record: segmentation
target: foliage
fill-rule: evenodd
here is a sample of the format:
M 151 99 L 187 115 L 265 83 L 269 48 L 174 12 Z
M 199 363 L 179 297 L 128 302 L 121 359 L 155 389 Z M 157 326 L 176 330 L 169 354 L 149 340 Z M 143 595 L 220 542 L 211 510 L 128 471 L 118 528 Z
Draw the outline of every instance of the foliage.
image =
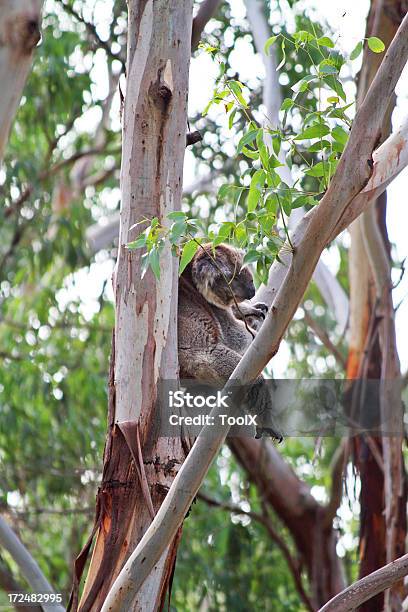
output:
M 316 206 L 327 190 L 347 141 L 352 122 L 347 112 L 355 103 L 348 103 L 340 78 L 340 72 L 346 60 L 340 52 L 335 50 L 335 44 L 328 35 L 321 36 L 312 23 L 312 31 L 298 30 L 291 37 L 286 33 L 277 34 L 268 39 L 265 45 L 265 54 L 274 45 L 280 44 L 282 58 L 276 70 L 283 69 L 286 63 L 286 48 L 291 47 L 300 65 L 311 62 L 305 74 L 291 86 L 291 96 L 284 99 L 281 106 L 282 126 L 265 125 L 255 119 L 249 100 L 249 90 L 237 79 L 227 77 L 227 66 L 218 47 L 207 43 L 199 46 L 219 62 L 219 74 L 213 96 L 203 111 L 205 117 L 212 105 L 222 105 L 228 118 L 229 129 L 234 130 L 237 114 L 243 118 L 245 127 L 236 147 L 236 156 L 243 156 L 248 162 L 248 168 L 240 175 L 238 184 L 223 184 L 217 193 L 220 205 L 226 202 L 231 205 L 233 212 L 229 219 L 217 224 L 217 229 L 206 232 L 199 219 L 190 217 L 184 212 L 172 212 L 167 217 L 168 227 L 157 219 L 139 221 L 148 225 L 136 240 L 126 246 L 130 249 L 146 248 L 142 258 L 142 275 L 150 266 L 157 279 L 160 275 L 159 257 L 169 239 L 174 256 L 180 255 L 180 275 L 202 243 L 211 243 L 215 248 L 219 243 L 231 241 L 246 251 L 244 264 L 255 264 L 258 280 L 266 283 L 270 266 L 282 248 L 292 249 L 286 219 L 295 208 Z M 285 183 L 278 169 L 286 164 L 291 169 L 296 157 L 300 157 L 302 173 L 292 186 Z M 385 45 L 377 38 L 368 38 L 368 45 L 374 52 L 381 52 Z M 364 44 L 360 43 L 352 53 L 350 59 L 356 59 Z M 294 129 L 296 120 L 299 127 Z

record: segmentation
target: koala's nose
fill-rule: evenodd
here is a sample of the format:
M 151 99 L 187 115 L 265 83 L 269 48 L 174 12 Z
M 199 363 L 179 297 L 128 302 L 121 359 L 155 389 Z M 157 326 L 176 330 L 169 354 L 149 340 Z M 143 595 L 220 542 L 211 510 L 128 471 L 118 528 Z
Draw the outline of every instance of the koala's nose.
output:
M 246 299 L 251 299 L 254 297 L 255 293 L 255 288 L 253 284 L 251 285 L 253 286 L 248 287 L 246 293 Z

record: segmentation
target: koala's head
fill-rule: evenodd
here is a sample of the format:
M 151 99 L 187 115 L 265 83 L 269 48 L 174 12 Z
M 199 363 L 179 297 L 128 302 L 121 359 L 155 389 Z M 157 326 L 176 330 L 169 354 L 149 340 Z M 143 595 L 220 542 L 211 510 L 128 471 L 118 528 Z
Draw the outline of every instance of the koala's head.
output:
M 234 303 L 233 294 L 237 302 L 252 298 L 255 294 L 255 290 L 252 275 L 249 269 L 243 266 L 243 253 L 239 250 L 225 244 L 218 245 L 215 250 L 215 258 L 211 245 L 206 244 L 199 248 L 193 259 L 191 268 L 193 281 L 197 289 L 208 302 L 220 308 L 228 308 Z

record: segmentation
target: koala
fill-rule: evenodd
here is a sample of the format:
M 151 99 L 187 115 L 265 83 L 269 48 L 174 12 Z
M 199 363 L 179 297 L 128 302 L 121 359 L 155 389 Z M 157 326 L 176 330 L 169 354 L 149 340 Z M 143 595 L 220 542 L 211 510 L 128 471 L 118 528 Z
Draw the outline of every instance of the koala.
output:
M 256 294 L 252 275 L 249 269 L 243 265 L 243 252 L 226 244 L 221 244 L 215 248 L 215 254 L 212 245 L 206 244 L 199 248 L 194 257 L 181 276 L 179 284 L 178 325 L 178 351 L 181 379 L 193 379 L 204 384 L 224 385 L 229 378 L 263 322 L 268 311 L 267 305 L 262 303 L 252 305 L 249 301 Z M 256 438 L 267 434 L 280 440 L 283 438 L 274 425 L 271 398 L 263 377 L 259 376 L 250 387 L 245 401 L 257 416 Z

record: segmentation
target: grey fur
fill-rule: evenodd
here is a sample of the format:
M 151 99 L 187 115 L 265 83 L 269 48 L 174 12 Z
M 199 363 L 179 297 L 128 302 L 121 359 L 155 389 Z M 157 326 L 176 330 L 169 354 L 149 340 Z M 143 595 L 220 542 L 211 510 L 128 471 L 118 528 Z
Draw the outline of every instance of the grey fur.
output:
M 197 252 L 192 261 L 181 276 L 179 286 L 178 329 L 180 379 L 193 379 L 204 384 L 223 385 L 231 375 L 265 318 L 268 308 L 263 302 L 254 306 L 248 300 L 252 298 L 255 292 L 252 275 L 248 268 L 243 267 L 243 252 L 221 243 L 215 250 L 215 255 L 209 245 L 204 245 Z M 257 438 L 264 433 L 282 439 L 274 424 L 271 398 L 263 377 L 259 376 L 248 392 L 247 400 L 254 412 L 258 414 Z M 239 305 L 239 309 L 235 306 L 234 298 Z

